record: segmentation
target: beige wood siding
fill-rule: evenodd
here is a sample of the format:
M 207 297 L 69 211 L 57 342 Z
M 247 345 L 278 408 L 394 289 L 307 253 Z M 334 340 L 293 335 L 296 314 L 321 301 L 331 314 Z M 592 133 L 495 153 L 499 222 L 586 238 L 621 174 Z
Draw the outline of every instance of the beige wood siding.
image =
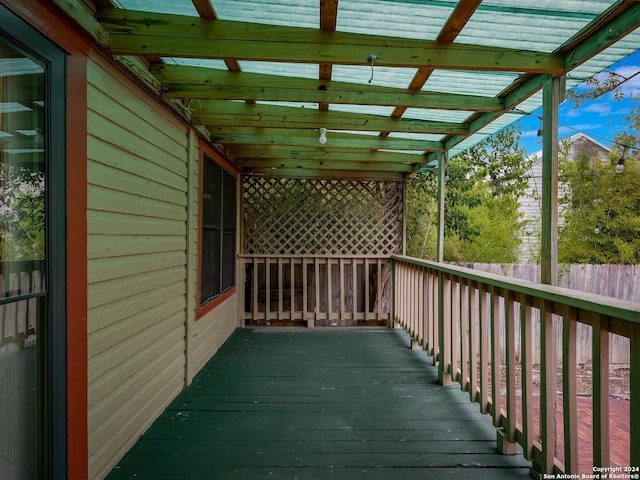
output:
M 200 188 L 199 183 L 200 161 L 200 152 L 197 138 L 191 131 L 190 140 L 190 153 L 188 199 L 189 204 L 188 257 L 189 264 L 187 284 L 188 312 L 187 357 L 186 382 L 190 383 L 195 375 L 213 355 L 238 325 L 238 294 L 233 295 L 202 317 L 197 318 L 196 314 L 198 306 L 198 285 L 199 221 L 199 206 Z
M 101 57 L 93 55 L 88 67 L 88 243 L 88 364 L 89 479 L 103 478 L 139 436 L 184 386 L 187 255 L 187 191 L 189 135 L 188 128 L 142 90 L 114 71 Z

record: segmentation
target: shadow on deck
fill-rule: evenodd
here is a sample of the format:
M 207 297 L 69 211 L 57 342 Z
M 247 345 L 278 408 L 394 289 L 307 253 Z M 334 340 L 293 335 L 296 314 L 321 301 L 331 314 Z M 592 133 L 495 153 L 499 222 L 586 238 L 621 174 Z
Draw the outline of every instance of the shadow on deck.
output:
M 437 370 L 423 352 L 411 350 L 408 336 L 403 331 L 393 329 L 341 330 L 274 329 L 238 329 L 194 380 L 167 409 L 108 476 L 108 480 L 129 479 L 145 480 L 180 479 L 292 479 L 304 480 L 341 479 L 458 479 L 489 480 L 529 478 L 529 463 L 520 456 L 503 456 L 496 451 L 496 433 L 490 421 L 457 385 L 445 389 L 437 381 Z

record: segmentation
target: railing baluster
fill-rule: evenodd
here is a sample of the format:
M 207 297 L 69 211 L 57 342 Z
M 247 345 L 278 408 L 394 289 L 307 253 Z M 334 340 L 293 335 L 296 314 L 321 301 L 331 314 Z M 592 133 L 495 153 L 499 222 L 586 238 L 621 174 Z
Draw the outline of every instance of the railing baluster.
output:
M 640 324 L 636 323 L 631 327 L 630 362 L 630 413 L 629 424 L 635 426 L 640 425 Z M 630 428 L 630 466 L 636 467 L 640 467 L 640 428 Z
M 357 268 L 356 259 L 352 257 L 351 261 L 352 283 L 352 301 L 351 316 L 355 324 L 358 324 L 357 316 Z M 390 321 L 393 322 L 393 317 Z
M 490 356 L 489 345 L 489 323 L 490 319 L 489 314 L 489 294 L 484 285 L 480 285 L 480 373 L 480 408 L 482 413 L 488 413 L 488 364 Z
M 271 320 L 270 316 L 271 298 L 271 272 L 270 259 L 268 256 L 265 260 L 265 273 L 266 277 L 265 288 L 265 323 L 269 325 Z
M 451 341 L 451 287 L 452 283 L 450 278 L 447 274 L 441 273 L 440 278 L 440 293 L 439 297 L 440 305 L 438 322 L 440 331 L 439 336 L 439 345 L 440 345 L 438 370 L 439 380 L 442 385 L 447 386 L 451 384 L 451 374 L 450 365 L 451 353 L 450 349 Z
M 515 369 L 516 365 L 515 340 L 516 336 L 515 321 L 515 303 L 512 294 L 507 291 L 504 298 L 505 308 L 504 322 L 505 326 L 505 345 L 506 367 L 506 424 L 504 426 L 507 436 L 507 441 L 514 444 L 517 440 L 516 435 L 516 374 Z
M 313 322 L 314 326 L 317 326 L 320 319 L 320 288 L 321 290 L 320 282 L 320 260 L 317 256 L 314 260 L 315 276 L 315 294 L 314 317 Z
M 365 321 L 368 321 L 370 316 L 369 314 L 370 310 L 370 261 L 367 259 L 365 259 L 364 274 L 364 279 L 365 301 Z
M 470 337 L 469 322 L 470 318 L 469 314 L 470 308 L 470 288 L 467 282 L 460 285 L 460 326 L 461 330 L 460 335 L 460 360 L 461 366 L 460 383 L 462 391 L 468 391 L 469 385 L 469 355 L 470 351 L 469 346 Z
M 490 289 L 491 299 L 490 322 L 491 340 L 490 344 L 491 352 L 491 394 L 493 421 L 493 425 L 498 428 L 501 424 L 502 415 L 501 410 L 501 400 L 502 396 L 501 391 L 501 365 L 500 318 L 500 311 L 499 307 L 500 295 L 499 289 L 493 287 Z
M 340 281 L 339 279 L 340 291 L 339 299 L 340 307 L 340 325 L 346 325 L 346 301 L 345 278 L 345 260 L 342 258 L 340 258 L 339 263 L 339 269 Z
M 478 401 L 478 363 L 479 355 L 478 332 L 476 326 L 479 325 L 479 313 L 480 309 L 478 291 L 477 285 L 474 282 L 470 284 L 469 293 L 469 337 L 469 389 L 470 399 L 473 403 Z
M 555 327 L 554 328 L 551 302 L 544 300 L 541 312 L 541 394 L 541 415 L 542 457 L 542 473 L 553 473 L 554 461 L 556 451 L 556 428 L 555 421 L 556 379 L 557 372 L 556 365 Z
M 450 371 L 453 382 L 458 381 L 458 372 L 459 348 L 460 324 L 460 287 L 458 277 L 452 275 L 451 280 L 451 321 L 451 334 L 450 332 L 451 342 L 450 348 L 451 354 L 451 362 Z
M 291 322 L 295 320 L 297 316 L 295 314 L 296 310 L 295 293 L 295 258 L 291 256 L 290 261 L 290 318 Z
M 302 321 L 307 322 L 307 326 L 309 326 L 308 303 L 308 280 L 307 263 L 305 257 L 301 257 L 302 271 L 301 273 L 302 277 Z
M 380 316 L 382 304 L 382 276 L 383 274 L 381 258 L 377 258 L 377 289 L 376 300 L 377 298 L 376 306 L 377 306 L 375 314 L 375 319 L 379 321 L 381 314 Z
M 517 296 L 520 307 L 521 347 L 522 407 L 522 421 L 523 437 L 522 444 L 524 457 L 528 460 L 533 460 L 534 431 L 533 420 L 533 311 L 530 297 L 521 294 Z
M 577 357 L 576 352 L 577 314 L 577 309 L 567 307 L 563 313 L 563 347 L 562 351 L 563 369 L 563 406 L 564 428 L 564 458 L 565 472 L 571 474 L 578 474 L 578 436 L 577 413 Z
M 593 333 L 592 337 L 593 343 L 593 465 L 599 467 L 608 467 L 610 462 L 609 447 L 609 318 L 599 315 L 595 315 L 593 323 Z

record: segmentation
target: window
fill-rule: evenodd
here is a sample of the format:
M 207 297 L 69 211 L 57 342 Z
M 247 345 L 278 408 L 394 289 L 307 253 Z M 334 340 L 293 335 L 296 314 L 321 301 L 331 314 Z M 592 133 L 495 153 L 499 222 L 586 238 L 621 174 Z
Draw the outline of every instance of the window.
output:
M 232 289 L 235 283 L 236 227 L 236 181 L 233 175 L 214 162 L 211 156 L 205 153 L 203 157 L 201 195 L 201 223 L 200 282 L 200 307 L 205 306 L 222 294 Z

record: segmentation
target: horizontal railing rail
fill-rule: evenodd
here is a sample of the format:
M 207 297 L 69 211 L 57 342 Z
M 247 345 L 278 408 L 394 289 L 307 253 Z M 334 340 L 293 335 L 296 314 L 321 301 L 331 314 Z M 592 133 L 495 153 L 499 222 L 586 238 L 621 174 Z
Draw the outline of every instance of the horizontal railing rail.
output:
M 630 404 L 627 425 L 631 426 L 628 441 L 616 443 L 629 445 L 626 465 L 617 465 L 622 473 L 636 474 L 640 461 L 640 429 L 631 427 L 640 425 L 640 304 L 591 294 L 403 256 L 393 256 L 392 261 L 392 319 L 409 332 L 416 347 L 423 348 L 438 366 L 439 378 L 444 385 L 458 381 L 462 390 L 469 393 L 471 401 L 479 403 L 481 411 L 491 415 L 498 434 L 498 447 L 505 453 L 515 453 L 519 444 L 525 457 L 532 462 L 532 473 L 539 475 L 558 473 L 593 473 L 596 468 L 611 468 L 610 363 L 610 337 L 617 334 L 630 340 L 628 397 Z M 576 328 L 579 323 L 592 328 L 592 400 L 589 412 L 578 411 L 577 393 Z M 582 440 L 578 434 L 578 422 L 591 424 L 592 467 L 586 472 L 580 472 L 588 451 L 577 451 Z M 540 359 L 534 372 L 534 359 Z M 534 345 L 539 345 L 540 352 L 534 352 Z M 556 349 L 556 342 L 561 342 L 562 348 Z
M 246 323 L 259 325 L 301 323 L 311 326 L 347 326 L 381 324 L 388 324 L 390 317 L 390 266 L 388 257 L 342 256 L 240 255 L 239 277 L 240 298 L 244 300 L 243 318 Z

